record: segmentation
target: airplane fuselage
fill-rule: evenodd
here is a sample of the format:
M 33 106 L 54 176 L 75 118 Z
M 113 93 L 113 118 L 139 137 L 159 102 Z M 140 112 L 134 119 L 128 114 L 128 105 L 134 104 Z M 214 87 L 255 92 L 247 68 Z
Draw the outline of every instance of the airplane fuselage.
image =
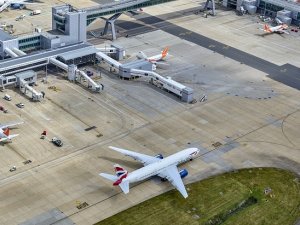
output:
M 7 138 L 0 138 L 0 142 L 4 143 L 7 142 L 11 141 L 11 139 Z
M 286 30 L 287 28 L 287 26 L 285 25 L 278 25 L 280 26 L 270 27 L 269 27 L 267 31 L 271 33 L 273 32 L 278 33 L 283 33 L 282 29 L 283 30 Z
M 150 62 L 156 62 L 162 59 L 162 55 L 160 53 L 159 55 L 151 56 L 153 57 L 149 57 L 146 59 Z
M 196 148 L 189 148 L 184 150 L 167 157 L 159 161 L 146 166 L 132 172 L 128 174 L 126 178 L 123 179 L 123 181 L 136 182 L 141 181 L 158 174 L 169 166 L 176 165 L 176 166 L 180 164 L 190 160 L 194 158 L 199 152 L 200 151 Z

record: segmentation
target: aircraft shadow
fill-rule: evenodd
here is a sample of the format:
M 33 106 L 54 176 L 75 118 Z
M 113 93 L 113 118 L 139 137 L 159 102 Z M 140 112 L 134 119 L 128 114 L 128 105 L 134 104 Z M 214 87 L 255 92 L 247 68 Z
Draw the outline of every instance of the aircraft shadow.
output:
M 126 168 L 137 169 L 142 167 L 142 163 L 126 160 L 120 159 L 104 156 L 100 156 L 97 158 L 99 158 L 112 162 L 116 164 L 120 164 L 120 165 L 125 167 L 126 170 Z

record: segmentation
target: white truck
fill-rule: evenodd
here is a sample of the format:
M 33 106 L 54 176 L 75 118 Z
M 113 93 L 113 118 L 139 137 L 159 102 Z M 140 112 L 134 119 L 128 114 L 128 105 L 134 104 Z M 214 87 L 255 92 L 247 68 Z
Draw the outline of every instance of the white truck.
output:
M 41 14 L 41 10 L 34 10 L 29 14 L 32 16 Z
M 11 101 L 12 100 L 11 96 L 10 96 L 7 94 L 5 94 L 4 99 L 8 101 Z

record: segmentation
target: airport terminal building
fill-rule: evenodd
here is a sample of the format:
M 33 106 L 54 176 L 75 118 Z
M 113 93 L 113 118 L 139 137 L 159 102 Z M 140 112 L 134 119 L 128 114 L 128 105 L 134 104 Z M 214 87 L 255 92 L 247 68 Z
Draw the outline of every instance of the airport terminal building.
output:
M 300 25 L 300 2 L 293 1 L 277 0 L 223 0 L 223 6 L 240 10 L 241 5 L 242 6 L 251 14 L 258 13 L 262 15 L 272 17 L 272 18 L 279 17 L 280 20 L 285 23 L 290 24 Z

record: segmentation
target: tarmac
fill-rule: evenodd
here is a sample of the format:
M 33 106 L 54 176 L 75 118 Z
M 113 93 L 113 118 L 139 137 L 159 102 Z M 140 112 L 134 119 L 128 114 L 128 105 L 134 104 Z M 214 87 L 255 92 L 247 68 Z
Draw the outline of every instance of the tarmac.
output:
M 122 15 L 118 26 L 120 38 L 114 42 L 126 48 L 126 58 L 123 62 L 133 60 L 138 51 L 143 51 L 149 56 L 157 54 L 166 46 L 170 47 L 167 69 L 155 71 L 194 89 L 195 105 L 182 102 L 175 96 L 151 85 L 145 79 L 127 80 L 120 80 L 115 73 L 110 73 L 106 64 L 85 67 L 94 72 L 94 79 L 104 84 L 104 92 L 97 94 L 91 92 L 86 88 L 86 84 L 75 84 L 64 79 L 66 75 L 54 67 L 49 70 L 46 84 L 40 78 L 35 89 L 46 92 L 46 98 L 40 103 L 30 102 L 30 96 L 21 95 L 17 89 L 6 89 L 0 96 L 6 93 L 12 96 L 12 102 L 2 100 L 1 104 L 8 109 L 8 114 L 0 113 L 0 119 L 2 123 L 10 121 L 22 121 L 26 123 L 11 130 L 11 134 L 20 133 L 13 141 L 0 147 L 0 224 L 21 224 L 25 225 L 38 224 L 93 224 L 125 209 L 173 188 L 167 181 L 163 183 L 155 179 L 131 185 L 130 193 L 125 195 L 108 181 L 97 175 L 101 172 L 113 173 L 113 166 L 116 162 L 131 171 L 141 167 L 138 162 L 108 149 L 110 145 L 128 149 L 151 155 L 161 153 L 166 156 L 188 147 L 197 147 L 201 149 L 200 157 L 180 167 L 189 170 L 189 176 L 184 179 L 185 183 L 201 180 L 214 175 L 241 168 L 256 167 L 276 167 L 288 169 L 300 175 L 300 133 L 300 113 L 299 90 L 286 84 L 286 75 L 280 83 L 273 76 L 282 77 L 278 70 L 295 80 L 300 60 L 299 36 L 293 35 L 282 37 L 280 35 L 258 36 L 261 32 L 255 17 L 250 16 L 238 17 L 231 11 L 218 10 L 216 17 L 203 18 L 200 14 L 188 13 L 184 10 L 192 12 L 200 5 L 193 1 L 180 0 L 144 9 L 145 14 L 134 18 Z M 108 46 L 112 42 L 94 38 L 90 40 L 99 47 Z M 53 136 L 63 139 L 64 146 L 60 148 L 49 142 Z M 39 139 L 43 130 L 48 130 L 47 139 Z M 26 106 L 21 110 L 14 105 L 21 102 Z M 209 100 L 203 102 L 198 102 L 206 94 Z M 11 166 L 17 166 L 17 171 L 9 172 Z M 174 8 L 181 12 L 178 16 L 174 16 Z M 45 72 L 39 71 L 39 78 L 45 77 Z M 147 27 L 144 32 L 142 26 L 146 23 Z M 29 159 L 33 163 L 23 164 Z M 125 38 L 126 31 L 130 37 Z

